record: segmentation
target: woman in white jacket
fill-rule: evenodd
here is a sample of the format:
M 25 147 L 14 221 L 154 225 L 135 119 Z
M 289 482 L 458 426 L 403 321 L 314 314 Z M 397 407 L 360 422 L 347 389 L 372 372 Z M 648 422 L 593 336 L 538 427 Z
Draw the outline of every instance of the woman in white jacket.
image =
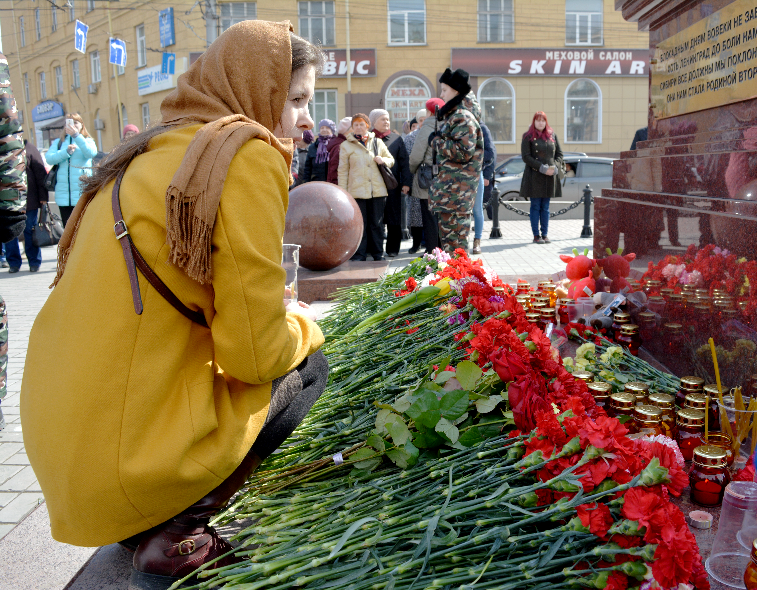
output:
M 378 167 L 382 163 L 392 168 L 394 160 L 384 142 L 376 138 L 374 134 L 368 131 L 370 123 L 367 115 L 358 112 L 352 119 L 351 131 L 340 147 L 338 174 L 338 185 L 352 195 L 360 208 L 363 219 L 363 235 L 359 248 L 351 260 L 366 261 L 366 254 L 370 254 L 376 261 L 384 260 L 383 251 L 383 215 L 386 198 L 388 192 Z

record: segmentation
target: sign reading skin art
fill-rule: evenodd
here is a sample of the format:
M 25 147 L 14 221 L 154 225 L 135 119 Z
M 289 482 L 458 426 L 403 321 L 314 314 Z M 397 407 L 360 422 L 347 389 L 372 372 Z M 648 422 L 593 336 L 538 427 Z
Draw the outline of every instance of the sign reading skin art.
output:
M 757 10 L 754 0 L 738 0 L 657 45 L 655 55 L 656 63 L 652 64 L 651 87 L 652 106 L 655 118 L 661 119 L 757 97 Z
M 141 96 L 150 94 L 164 90 L 173 89 L 176 85 L 174 75 L 161 73 L 162 65 L 146 68 L 139 71 L 138 76 L 138 94 Z
M 648 75 L 648 49 L 571 48 L 567 49 L 521 48 L 452 48 L 451 65 L 452 70 L 462 68 L 474 76 L 541 76 L 545 77 L 560 76 L 574 77 L 589 76 L 628 77 L 626 76 L 642 77 Z
M 376 77 L 376 49 L 351 49 L 350 54 L 350 75 L 353 77 Z M 346 50 L 342 49 L 337 49 L 333 50 L 325 50 L 326 60 L 323 70 L 322 78 L 344 78 L 347 74 L 347 65 Z

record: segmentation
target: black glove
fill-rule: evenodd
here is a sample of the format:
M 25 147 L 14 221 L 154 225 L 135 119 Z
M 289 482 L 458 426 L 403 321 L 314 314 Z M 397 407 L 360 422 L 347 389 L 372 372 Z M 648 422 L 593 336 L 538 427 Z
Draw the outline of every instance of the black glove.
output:
M 24 231 L 26 224 L 26 211 L 18 211 L 0 210 L 0 242 L 5 243 L 19 237 Z
M 430 146 L 435 137 L 436 138 L 438 135 L 439 134 L 435 131 L 431 133 L 428 138 L 428 143 Z

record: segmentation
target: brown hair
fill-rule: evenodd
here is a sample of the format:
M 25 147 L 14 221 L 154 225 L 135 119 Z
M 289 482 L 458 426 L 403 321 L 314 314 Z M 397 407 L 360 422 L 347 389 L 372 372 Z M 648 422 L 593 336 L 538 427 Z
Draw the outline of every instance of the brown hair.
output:
M 136 157 L 147 151 L 150 141 L 158 135 L 173 129 L 175 125 L 165 125 L 160 123 L 155 126 L 125 139 L 108 154 L 103 160 L 98 167 L 93 168 L 92 176 L 82 177 L 81 181 L 82 193 L 82 198 L 86 199 L 91 197 L 117 177 L 120 172 L 128 167 L 129 163 Z M 320 76 L 325 62 L 325 55 L 320 48 L 305 39 L 290 32 L 292 69 L 292 73 L 309 66 L 315 67 L 316 73 L 316 78 Z M 82 133 L 88 136 L 83 128 Z
M 85 137 L 91 137 L 86 128 L 83 120 L 81 116 L 77 113 L 69 113 L 65 115 L 65 119 L 73 119 L 81 123 L 82 127 L 80 133 Z M 64 141 L 67 136 L 65 126 L 59 138 L 61 143 Z
M 356 113 L 352 118 L 351 124 L 352 122 L 353 124 L 356 120 L 360 119 L 364 120 L 369 127 L 370 129 L 371 124 L 369 119 L 368 116 L 362 113 Z

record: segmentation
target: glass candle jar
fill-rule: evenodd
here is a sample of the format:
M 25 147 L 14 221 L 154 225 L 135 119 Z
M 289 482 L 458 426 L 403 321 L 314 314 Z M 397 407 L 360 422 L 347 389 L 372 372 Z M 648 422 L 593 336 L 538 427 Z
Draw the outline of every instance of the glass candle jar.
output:
M 557 306 L 559 321 L 562 327 L 563 326 L 567 325 L 570 321 L 568 313 L 568 302 L 573 300 L 563 298 L 557 301 Z
M 646 404 L 649 393 L 649 386 L 645 383 L 637 381 L 633 381 L 625 384 L 624 387 L 624 391 L 633 395 L 636 400 L 636 405 Z
M 635 397 L 632 395 L 625 392 L 621 392 L 610 395 L 610 400 L 609 411 L 606 405 L 606 410 L 609 415 L 618 419 L 628 427 L 633 418 L 633 412 L 635 405 Z
M 694 449 L 701 444 L 701 438 L 704 432 L 704 413 L 693 409 L 688 408 L 677 411 L 675 440 L 677 441 L 683 457 L 686 461 L 691 461 Z
M 550 323 L 555 323 L 555 311 L 554 307 L 547 307 L 540 308 L 539 312 L 541 319 L 541 323 L 543 323 L 545 327 Z
M 527 313 L 526 314 L 526 318 L 528 322 L 534 324 L 538 324 L 540 320 L 540 313 L 537 311 L 531 311 Z
M 544 287 L 549 285 L 553 285 L 554 284 L 552 280 L 550 279 L 544 279 L 538 281 L 538 289 L 540 290 L 544 290 Z
M 647 309 L 650 311 L 662 316 L 665 314 L 666 304 L 667 306 L 666 300 L 662 296 L 656 295 L 654 296 L 650 296 L 647 301 Z
M 526 294 L 524 295 L 516 295 L 516 301 L 522 306 L 525 311 L 529 310 L 531 305 L 531 301 L 530 297 Z
M 666 354 L 672 357 L 678 357 L 682 353 L 684 345 L 684 338 L 683 325 L 675 322 L 671 322 L 663 325 L 663 331 L 662 335 L 663 339 L 663 347 Z
M 723 449 L 710 445 L 700 445 L 693 450 L 692 468 L 689 473 L 690 485 L 690 497 L 692 502 L 704 506 L 716 506 L 721 505 L 726 486 L 730 483 L 730 476 L 726 464 L 726 454 Z
M 675 430 L 675 415 L 674 396 L 664 393 L 651 393 L 648 398 L 648 404 L 656 407 L 661 410 L 662 414 L 661 422 L 662 422 L 663 433 L 667 436 L 672 438 Z
M 620 334 L 620 330 L 622 326 L 631 323 L 631 318 L 630 314 L 623 312 L 618 312 L 613 315 L 612 333 L 612 337 L 617 341 Z
M 679 389 L 676 394 L 676 405 L 681 408 L 685 407 L 685 399 L 688 394 L 693 393 L 702 393 L 704 385 L 704 380 L 695 376 L 685 376 L 680 378 L 680 384 Z
M 650 311 L 646 311 L 638 313 L 638 320 L 640 328 L 640 334 L 643 342 L 648 342 L 655 339 L 657 331 L 656 314 Z
M 660 289 L 660 295 L 666 299 L 666 301 L 670 299 L 668 298 L 675 293 L 674 289 L 669 287 L 664 287 Z
M 747 382 L 744 393 L 748 397 L 752 397 L 757 396 L 757 374 L 752 374 L 747 380 Z
M 545 297 L 540 295 L 532 298 L 532 302 L 531 307 L 534 308 L 538 308 L 549 307 L 549 301 L 550 303 L 549 297 Z
M 682 321 L 684 318 L 684 296 L 681 294 L 673 294 L 668 297 L 667 316 L 668 318 L 674 321 Z
M 709 421 L 708 426 L 710 430 L 720 430 L 720 414 L 718 404 L 719 395 L 717 385 L 715 384 L 706 384 L 703 389 L 704 396 L 709 396 L 709 400 L 708 417 Z
M 757 590 L 757 538 L 753 544 L 751 551 L 750 560 L 744 575 L 743 580 L 746 590 Z
M 662 281 L 649 279 L 645 281 L 644 287 L 644 291 L 648 296 L 653 295 L 659 295 L 662 287 Z
M 521 294 L 529 294 L 530 290 L 530 283 L 528 282 L 522 281 L 518 281 L 516 294 L 520 295 Z
M 709 431 L 706 437 L 702 435 L 702 443 L 706 445 L 716 446 L 724 450 L 726 454 L 726 463 L 729 468 L 731 467 L 735 460 L 735 454 L 733 450 L 731 437 L 724 432 L 714 431 Z
M 612 391 L 612 387 L 609 383 L 603 382 L 588 382 L 587 386 L 597 406 L 607 409 Z
M 546 285 L 542 286 L 542 292 L 549 297 L 549 302 L 550 300 L 549 306 L 554 308 L 556 304 L 557 299 L 556 290 L 556 285 L 551 283 Z
M 621 327 L 620 335 L 617 339 L 618 344 L 628 349 L 629 352 L 634 356 L 638 356 L 638 350 L 641 344 L 641 340 L 638 325 L 632 324 L 626 324 Z
M 698 410 L 704 412 L 706 408 L 706 395 L 703 393 L 690 393 L 685 397 L 684 404 L 684 408 L 690 408 Z
M 575 370 L 572 374 L 574 378 L 586 382 L 584 383 L 589 383 L 593 382 L 594 376 L 591 372 L 583 370 Z
M 635 431 L 641 434 L 653 436 L 665 434 L 662 425 L 662 411 L 655 406 L 642 404 L 635 407 L 634 414 L 634 427 Z

